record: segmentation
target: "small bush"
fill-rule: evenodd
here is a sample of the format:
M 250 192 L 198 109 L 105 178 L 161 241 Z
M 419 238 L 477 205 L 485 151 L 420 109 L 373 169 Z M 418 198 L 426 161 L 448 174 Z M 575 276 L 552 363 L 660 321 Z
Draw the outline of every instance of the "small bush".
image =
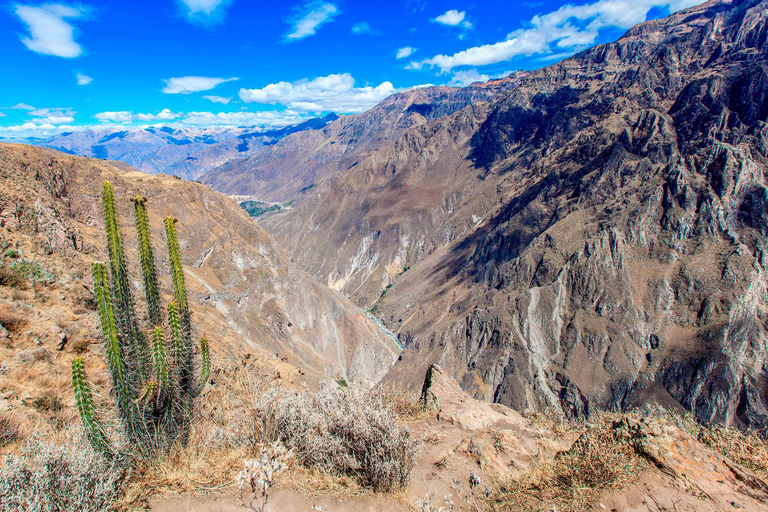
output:
M 0 447 L 4 447 L 14 443 L 20 439 L 19 426 L 16 420 L 7 413 L 0 413 Z
M 10 306 L 6 305 L 0 305 L 0 324 L 11 334 L 20 332 L 26 323 L 26 320 L 22 317 L 15 314 Z
M 645 459 L 637 453 L 631 441 L 620 433 L 615 427 L 616 415 L 602 414 L 587 427 L 568 452 L 560 453 L 552 462 L 540 465 L 516 480 L 503 483 L 489 499 L 494 507 L 504 510 L 550 511 L 554 508 L 562 512 L 583 510 L 593 503 L 599 494 L 606 490 L 621 488 L 634 480 L 642 469 L 647 466 Z
M 315 394 L 307 392 L 294 393 L 273 387 L 258 395 L 252 407 L 256 416 L 256 437 L 261 442 L 281 442 L 292 450 L 297 461 L 308 467 L 339 475 L 353 476 L 363 485 L 377 491 L 388 491 L 408 485 L 418 449 L 418 442 L 412 438 L 408 428 L 398 423 L 398 417 L 391 405 L 350 389 L 338 390 L 325 389 Z
M 0 267 L 0 285 L 7 286 L 14 288 L 18 288 L 26 286 L 26 279 L 17 272 L 13 270 L 11 265 L 2 264 Z
M 0 469 L 0 510 L 7 512 L 94 512 L 106 510 L 118 496 L 121 485 L 127 475 L 127 471 L 120 463 L 107 461 L 83 444 L 52 445 L 33 438 L 28 442 L 20 454 L 4 456 Z

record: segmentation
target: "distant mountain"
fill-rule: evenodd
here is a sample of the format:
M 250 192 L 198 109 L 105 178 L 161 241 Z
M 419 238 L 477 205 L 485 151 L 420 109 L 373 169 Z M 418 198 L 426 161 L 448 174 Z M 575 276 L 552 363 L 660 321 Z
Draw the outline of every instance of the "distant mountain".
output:
M 124 129 L 116 128 L 67 132 L 47 139 L 28 139 L 20 142 L 51 148 L 76 155 L 123 162 L 148 174 L 162 173 L 179 176 L 185 179 L 196 179 L 204 173 L 232 160 L 243 159 L 262 148 L 273 144 L 291 133 L 311 129 L 319 129 L 337 118 L 334 113 L 322 118 L 317 118 L 286 127 L 194 128 L 153 127 Z
M 272 201 L 294 200 L 290 209 L 262 216 L 259 224 L 277 236 L 299 264 L 320 280 L 375 312 L 407 347 L 388 378 L 417 386 L 427 364 L 440 363 L 474 396 L 523 410 L 530 408 L 581 416 L 596 408 L 623 409 L 650 403 L 693 410 L 701 421 L 768 428 L 768 244 L 768 0 L 712 1 L 633 28 L 616 42 L 591 48 L 553 66 L 493 82 L 493 90 L 434 88 L 397 94 L 366 113 L 337 120 L 324 128 L 291 135 L 246 159 L 216 168 L 201 179 L 228 193 L 254 194 Z

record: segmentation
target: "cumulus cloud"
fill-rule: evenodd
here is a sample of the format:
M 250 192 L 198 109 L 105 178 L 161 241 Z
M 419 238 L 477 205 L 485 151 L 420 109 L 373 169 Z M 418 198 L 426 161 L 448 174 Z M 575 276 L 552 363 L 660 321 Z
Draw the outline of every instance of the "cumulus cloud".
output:
M 367 22 L 359 22 L 352 26 L 351 32 L 356 35 L 378 35 L 380 32 L 373 30 Z
M 102 122 L 127 123 L 133 121 L 134 117 L 133 113 L 128 111 L 105 111 L 107 112 L 96 113 L 93 117 Z
M 77 85 L 87 85 L 91 83 L 93 79 L 89 76 L 81 73 L 77 73 L 76 76 L 77 81 Z
M 510 75 L 513 71 L 505 71 L 501 73 L 493 74 L 484 74 L 477 71 L 477 70 L 473 68 L 471 69 L 458 71 L 454 73 L 452 78 L 447 85 L 458 87 L 464 87 L 476 82 L 486 82 L 492 79 L 505 77 Z
M 231 101 L 231 97 L 226 97 L 211 95 L 206 95 L 202 97 L 214 103 L 216 103 L 226 105 L 230 103 Z
M 88 8 L 80 5 L 74 6 L 63 4 L 48 3 L 37 6 L 21 5 L 14 5 L 14 13 L 28 26 L 30 36 L 21 36 L 22 43 L 29 49 L 38 53 L 67 58 L 79 57 L 83 52 L 82 48 L 75 40 L 74 27 L 64 19 L 79 19 L 85 17 L 89 12 Z
M 233 0 L 177 0 L 180 10 L 189 22 L 194 24 L 203 26 L 212 25 L 223 22 L 226 15 L 226 10 Z
M 403 47 L 398 49 L 396 53 L 396 58 L 399 59 L 407 58 L 415 52 L 417 51 L 417 49 L 409 46 L 405 47 Z
M 547 55 L 559 50 L 578 50 L 593 44 L 598 36 L 600 30 L 611 27 L 627 29 L 638 23 L 645 21 L 649 11 L 654 8 L 666 8 L 672 12 L 701 3 L 701 0 L 598 0 L 597 2 L 581 5 L 566 5 L 555 11 L 534 17 L 529 24 L 529 28 L 519 29 L 509 33 L 504 41 L 470 48 L 451 55 L 437 55 L 431 58 L 409 63 L 407 69 L 439 68 L 442 73 L 461 66 L 481 66 L 506 61 L 518 56 Z M 451 21 L 455 21 L 456 16 L 452 16 Z
M 167 94 L 188 94 L 212 89 L 222 83 L 239 80 L 237 77 L 226 78 L 214 77 L 188 76 L 183 77 L 176 77 L 162 80 L 167 84 L 161 91 Z
M 177 118 L 181 116 L 181 114 L 172 112 L 171 110 L 166 108 L 162 110 L 156 114 L 150 114 L 140 113 L 136 115 L 136 119 L 140 121 L 163 121 L 172 120 Z
M 308 118 L 305 114 L 288 109 L 279 111 L 273 110 L 252 112 L 250 111 L 228 112 L 212 113 L 214 112 L 191 112 L 187 114 L 181 122 L 186 126 L 218 126 L 227 127 L 242 126 L 263 125 L 282 126 L 296 123 Z
M 109 123 L 130 123 L 136 121 L 168 121 L 176 119 L 183 115 L 180 113 L 175 113 L 168 109 L 164 109 L 157 113 L 141 113 L 135 114 L 130 111 L 108 111 L 95 114 L 93 117 L 102 122 Z
M 332 3 L 315 0 L 307 3 L 294 9 L 294 13 L 288 21 L 291 26 L 291 30 L 285 37 L 289 40 L 299 40 L 314 35 L 320 26 L 333 20 L 339 13 L 338 7 Z
M 471 29 L 473 25 L 469 20 L 466 20 L 466 12 L 453 9 L 447 11 L 433 19 L 434 22 L 449 26 L 461 27 L 467 29 Z
M 0 138 L 4 138 L 9 140 L 31 138 L 46 138 L 67 131 L 73 131 L 76 127 L 65 125 L 56 126 L 48 123 L 43 123 L 39 124 L 34 122 L 27 122 L 19 125 L 4 126 L 0 127 Z
M 392 84 L 386 81 L 377 86 L 354 87 L 355 79 L 348 73 L 342 74 L 333 74 L 311 80 L 306 79 L 291 83 L 287 82 L 281 82 L 270 84 L 260 89 L 240 89 L 239 94 L 240 99 L 247 103 L 276 104 L 284 105 L 297 111 L 308 112 L 316 112 L 333 111 L 339 113 L 358 113 L 369 109 L 396 91 Z

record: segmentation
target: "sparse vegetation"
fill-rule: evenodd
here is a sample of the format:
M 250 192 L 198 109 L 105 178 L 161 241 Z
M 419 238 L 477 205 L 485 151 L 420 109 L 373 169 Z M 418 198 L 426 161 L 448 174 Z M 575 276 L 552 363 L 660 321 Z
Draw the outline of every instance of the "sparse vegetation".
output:
M 26 318 L 16 314 L 10 306 L 6 305 L 0 305 L 0 323 L 8 332 L 12 334 L 20 332 L 22 328 L 26 325 Z
M 560 454 L 551 462 L 540 465 L 516 480 L 503 482 L 489 496 L 488 501 L 499 510 L 511 510 L 550 511 L 554 507 L 563 512 L 583 510 L 587 505 L 593 504 L 597 496 L 605 490 L 621 488 L 636 478 L 638 473 L 649 464 L 636 450 L 631 441 L 614 426 L 620 415 L 598 414 L 594 420 L 582 427 L 582 433 L 569 451 Z
M 4 455 L 0 469 L 0 509 L 6 512 L 100 512 L 106 510 L 116 498 L 127 475 L 125 466 L 115 461 L 108 461 L 87 447 L 76 443 L 50 444 L 37 439 L 30 439 L 18 455 Z
M 0 448 L 4 447 L 16 442 L 20 439 L 19 426 L 18 421 L 8 413 L 0 412 Z
M 762 479 L 768 479 L 768 440 L 764 434 L 751 429 L 743 431 L 733 428 L 729 428 L 713 424 L 705 426 L 697 422 L 692 413 L 688 412 L 682 414 L 664 411 L 659 414 L 673 423 L 679 428 L 690 435 L 709 448 L 752 470 Z
M 354 476 L 362 485 L 377 491 L 390 491 L 404 486 L 408 483 L 418 449 L 418 441 L 412 438 L 409 428 L 399 424 L 397 415 L 392 407 L 373 396 L 349 389 L 339 390 L 324 389 L 316 394 L 307 392 L 296 393 L 277 387 L 271 387 L 255 394 L 251 406 L 255 415 L 254 433 L 257 440 L 262 443 L 280 442 L 292 450 L 297 461 L 304 466 L 339 475 Z
M 178 440 L 185 441 L 188 435 L 194 400 L 205 384 L 210 370 L 207 339 L 203 336 L 200 342 L 202 360 L 200 376 L 195 378 L 190 314 L 174 218 L 165 218 L 165 228 L 175 300 L 168 305 L 166 329 L 162 314 L 145 201 L 142 197 L 136 197 L 134 201 L 143 279 L 151 331 L 148 335 L 141 331 L 134 310 L 130 279 L 127 273 L 113 188 L 109 182 L 104 182 L 102 190 L 110 265 L 109 280 L 106 264 L 93 263 L 94 292 L 98 306 L 104 345 L 112 382 L 121 431 L 134 449 L 146 455 L 167 449 Z M 86 379 L 83 360 L 77 356 L 72 362 L 72 381 L 77 405 L 86 434 L 93 448 L 109 456 L 116 450 L 96 412 L 90 385 Z

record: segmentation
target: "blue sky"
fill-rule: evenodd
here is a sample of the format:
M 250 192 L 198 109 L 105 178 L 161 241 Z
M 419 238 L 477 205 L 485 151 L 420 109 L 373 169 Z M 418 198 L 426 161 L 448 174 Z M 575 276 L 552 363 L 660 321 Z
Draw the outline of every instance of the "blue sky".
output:
M 0 81 L 0 137 L 45 136 L 87 127 L 165 125 L 195 127 L 267 124 L 284 125 L 329 112 L 350 113 L 363 112 L 396 91 L 427 84 L 460 86 L 521 70 L 540 68 L 592 45 L 613 40 L 634 24 L 696 4 L 701 0 L 605 0 L 569 3 L 555 0 L 526 2 L 475 0 L 395 0 L 391 2 L 325 0 L 272 2 L 256 0 L 87 0 L 81 3 L 57 2 L 10 2 L 0 9 L 0 39 L 6 76 Z

